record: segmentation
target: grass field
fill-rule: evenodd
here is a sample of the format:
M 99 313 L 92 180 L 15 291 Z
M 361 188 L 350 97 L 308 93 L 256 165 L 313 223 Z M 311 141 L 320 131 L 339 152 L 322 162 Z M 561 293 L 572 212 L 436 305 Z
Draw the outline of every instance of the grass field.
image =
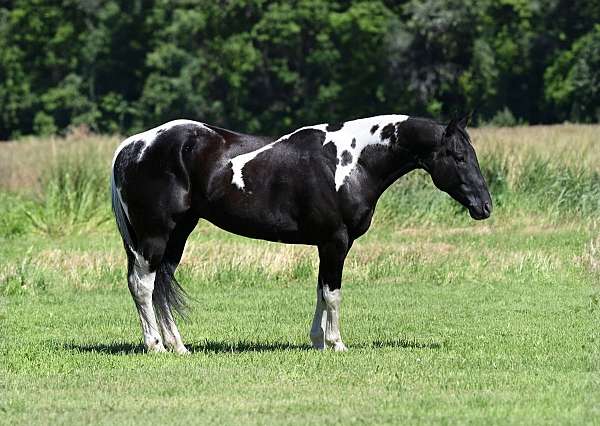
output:
M 354 245 L 344 272 L 342 331 L 349 353 L 317 352 L 309 349 L 308 332 L 314 308 L 316 249 L 241 239 L 202 222 L 190 239 L 178 277 L 193 299 L 189 320 L 179 326 L 192 355 L 144 354 L 138 320 L 125 281 L 124 254 L 109 214 L 106 174 L 117 138 L 95 137 L 21 141 L 0 146 L 0 424 L 92 423 L 99 424 L 169 423 L 328 424 L 340 423 L 443 424 L 596 424 L 600 415 L 600 126 L 561 126 L 553 127 L 477 130 L 472 133 L 496 204 L 493 218 L 476 223 L 418 172 L 407 177 L 388 191 L 379 205 L 372 230 Z

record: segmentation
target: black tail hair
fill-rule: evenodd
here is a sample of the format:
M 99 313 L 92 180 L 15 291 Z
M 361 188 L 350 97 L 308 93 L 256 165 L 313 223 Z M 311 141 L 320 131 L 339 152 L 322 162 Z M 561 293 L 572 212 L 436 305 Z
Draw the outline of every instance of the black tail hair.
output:
M 161 318 L 166 318 L 168 314 L 177 313 L 183 319 L 187 319 L 187 294 L 176 279 L 171 266 L 167 262 L 163 261 L 159 266 L 156 274 L 155 283 L 153 294 L 153 304 L 157 315 Z

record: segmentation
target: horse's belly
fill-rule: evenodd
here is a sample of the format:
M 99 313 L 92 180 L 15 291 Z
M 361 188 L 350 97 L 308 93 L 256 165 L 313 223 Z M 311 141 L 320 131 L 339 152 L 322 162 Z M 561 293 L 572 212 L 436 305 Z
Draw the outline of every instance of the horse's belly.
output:
M 278 242 L 302 244 L 312 244 L 313 242 L 309 233 L 303 232 L 299 224 L 290 215 L 279 212 L 254 212 L 249 211 L 239 212 L 232 212 L 221 210 L 219 211 L 212 211 L 205 215 L 205 219 L 222 229 L 241 236 Z

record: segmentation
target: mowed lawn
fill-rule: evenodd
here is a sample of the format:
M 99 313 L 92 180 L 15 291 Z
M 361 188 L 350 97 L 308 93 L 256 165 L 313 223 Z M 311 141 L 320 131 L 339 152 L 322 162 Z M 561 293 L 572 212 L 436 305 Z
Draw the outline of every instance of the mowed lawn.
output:
M 600 288 L 600 232 L 591 220 L 559 221 L 509 220 L 501 215 L 489 221 L 452 226 L 441 223 L 407 228 L 376 223 L 372 231 L 354 245 L 343 276 L 342 335 L 349 349 L 347 353 L 317 352 L 309 348 L 308 332 L 314 308 L 316 249 L 253 241 L 232 236 L 202 223 L 192 237 L 178 276 L 192 298 L 189 319 L 179 327 L 192 355 L 144 354 L 137 316 L 125 282 L 124 255 L 111 225 L 76 235 L 52 238 L 36 233 L 0 240 L 0 271 L 2 287 L 0 358 L 0 424 L 90 423 L 99 424 L 329 424 L 341 423 L 408 424 L 597 424 L 600 414 L 599 338 Z

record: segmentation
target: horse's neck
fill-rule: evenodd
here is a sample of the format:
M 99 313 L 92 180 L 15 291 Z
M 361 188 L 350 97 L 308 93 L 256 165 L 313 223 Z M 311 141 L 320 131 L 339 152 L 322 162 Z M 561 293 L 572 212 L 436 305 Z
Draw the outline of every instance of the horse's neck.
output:
M 418 168 L 418 162 L 415 158 L 409 151 L 400 149 L 400 150 L 389 147 L 387 149 L 374 151 L 372 155 L 366 157 L 361 163 L 365 171 L 369 174 L 370 180 L 374 186 L 378 197 L 391 185 L 402 176 Z

